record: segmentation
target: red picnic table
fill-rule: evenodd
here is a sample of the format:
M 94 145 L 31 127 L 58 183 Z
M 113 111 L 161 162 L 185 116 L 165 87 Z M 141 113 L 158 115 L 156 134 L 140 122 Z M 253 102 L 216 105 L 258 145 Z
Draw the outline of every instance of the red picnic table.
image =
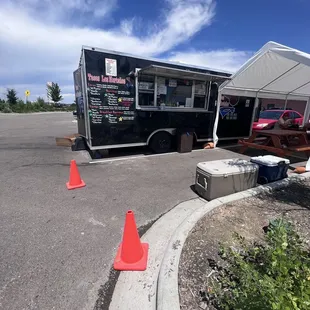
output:
M 307 134 L 305 131 L 286 130 L 278 129 L 280 130 L 275 129 L 273 130 L 265 130 L 253 131 L 252 135 L 247 139 L 239 140 L 239 144 L 244 145 L 241 149 L 241 153 L 243 153 L 249 148 L 253 148 L 257 149 L 264 150 L 277 154 L 279 156 L 288 156 L 294 153 L 299 152 L 304 152 L 308 158 L 310 155 L 310 144 L 308 143 Z

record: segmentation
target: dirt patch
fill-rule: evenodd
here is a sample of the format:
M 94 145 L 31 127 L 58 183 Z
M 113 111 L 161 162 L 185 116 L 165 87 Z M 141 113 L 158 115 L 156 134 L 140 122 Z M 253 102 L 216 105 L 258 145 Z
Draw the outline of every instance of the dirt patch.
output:
M 202 301 L 202 297 L 200 293 L 206 290 L 212 280 L 212 269 L 209 262 L 215 261 L 219 261 L 218 251 L 220 242 L 234 247 L 233 233 L 236 232 L 244 237 L 249 241 L 257 240 L 259 241 L 263 240 L 263 227 L 267 225 L 269 220 L 282 217 L 294 224 L 296 229 L 310 248 L 310 181 L 307 182 L 295 183 L 284 189 L 276 191 L 270 194 L 253 197 L 228 204 L 217 208 L 200 220 L 189 234 L 182 252 L 179 267 L 179 288 L 181 309 L 191 310 L 202 309 L 213 309 L 208 307 L 206 303 Z

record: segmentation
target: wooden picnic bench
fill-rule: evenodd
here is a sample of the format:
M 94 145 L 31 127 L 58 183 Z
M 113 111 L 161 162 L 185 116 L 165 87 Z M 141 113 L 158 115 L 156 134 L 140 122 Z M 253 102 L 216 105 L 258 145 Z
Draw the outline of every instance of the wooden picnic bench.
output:
M 261 130 L 257 131 L 253 131 L 253 132 L 249 139 L 243 140 L 239 140 L 239 142 L 242 146 L 240 152 L 243 153 L 249 148 L 253 148 L 257 149 L 264 150 L 277 154 L 279 156 L 288 156 L 294 153 L 303 152 L 309 157 L 310 155 L 310 145 L 307 139 L 307 133 L 304 131 L 282 130 Z

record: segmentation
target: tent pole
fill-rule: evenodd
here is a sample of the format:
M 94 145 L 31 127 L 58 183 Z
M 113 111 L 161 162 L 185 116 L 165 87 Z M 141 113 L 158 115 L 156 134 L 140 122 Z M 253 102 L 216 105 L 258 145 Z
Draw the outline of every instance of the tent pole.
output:
M 287 94 L 285 101 L 284 110 L 286 110 L 287 106 L 287 102 L 288 96 Z
M 303 128 L 306 123 L 308 124 L 309 123 L 310 109 L 310 96 L 307 101 L 306 108 L 305 106 L 305 110 L 302 126 L 303 126 Z
M 250 124 L 249 138 L 252 134 L 252 130 L 253 124 L 255 118 L 256 112 L 258 108 L 259 104 L 258 91 L 256 94 L 254 105 L 252 116 L 251 125 Z
M 221 101 L 221 99 L 222 95 L 220 90 L 218 93 L 218 95 L 216 109 L 216 115 L 214 123 L 213 132 L 213 140 L 214 146 L 215 148 L 218 142 L 217 130 L 218 128 L 219 116 Z

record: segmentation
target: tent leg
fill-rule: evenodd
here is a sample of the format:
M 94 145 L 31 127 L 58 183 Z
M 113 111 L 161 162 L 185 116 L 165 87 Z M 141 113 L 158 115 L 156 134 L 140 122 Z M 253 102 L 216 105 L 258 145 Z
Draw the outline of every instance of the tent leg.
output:
M 253 124 L 255 117 L 259 104 L 259 99 L 257 94 L 256 96 L 254 106 L 253 112 L 252 115 L 251 126 L 250 124 L 249 138 L 252 134 L 252 130 Z
M 304 126 L 307 122 L 307 124 L 309 123 L 310 109 L 310 96 L 307 101 L 306 108 L 305 106 L 305 110 L 302 126 Z
M 288 97 L 287 95 L 285 101 L 284 110 L 288 109 L 287 108 L 287 101 Z
M 222 98 L 221 91 L 219 91 L 218 94 L 216 109 L 216 115 L 214 123 L 213 132 L 213 140 L 214 146 L 215 148 L 218 142 L 217 129 L 218 128 L 219 116 L 221 101 L 221 96 Z

